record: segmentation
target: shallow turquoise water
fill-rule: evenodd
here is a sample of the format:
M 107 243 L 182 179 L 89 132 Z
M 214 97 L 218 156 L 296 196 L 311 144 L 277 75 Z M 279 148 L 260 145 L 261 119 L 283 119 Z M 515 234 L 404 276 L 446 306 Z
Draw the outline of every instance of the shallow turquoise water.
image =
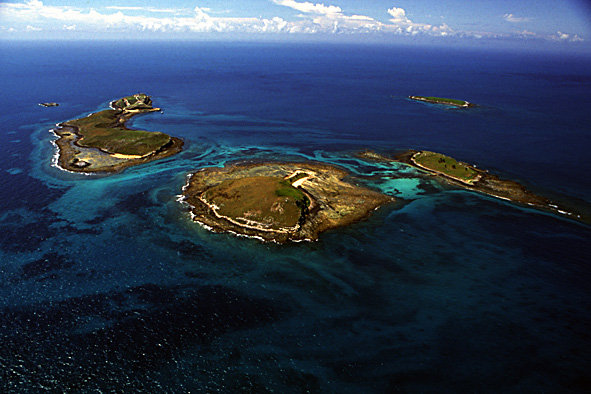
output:
M 261 47 L 199 48 L 189 45 L 168 50 L 168 61 L 182 55 L 192 61 L 170 64 L 146 49 L 117 59 L 125 64 L 141 58 L 144 72 L 130 79 L 111 75 L 103 66 L 114 59 L 109 46 L 86 49 L 99 58 L 96 65 L 85 64 L 82 57 L 59 61 L 28 48 L 12 49 L 11 61 L 4 60 L 4 91 L 24 90 L 18 111 L 8 111 L 2 133 L 0 231 L 0 341 L 1 388 L 7 391 L 33 391 L 43 387 L 63 391 L 113 390 L 258 392 L 525 391 L 584 391 L 589 385 L 590 351 L 590 227 L 489 197 L 445 186 L 405 165 L 367 162 L 354 157 L 360 149 L 373 148 L 386 153 L 411 147 L 443 151 L 516 179 L 524 179 L 538 190 L 555 190 L 588 200 L 589 182 L 578 175 L 589 171 L 583 153 L 589 146 L 584 113 L 576 106 L 564 109 L 562 118 L 549 110 L 555 103 L 533 102 L 510 93 L 506 86 L 536 87 L 532 95 L 550 91 L 585 98 L 591 79 L 582 59 L 560 67 L 547 59 L 523 59 L 507 53 L 484 59 L 477 53 L 457 53 L 458 61 L 475 61 L 482 66 L 459 79 L 455 73 L 441 74 L 428 85 L 425 80 L 433 66 L 449 62 L 436 51 L 408 56 L 407 49 L 383 48 L 348 50 L 320 47 L 294 48 Z M 344 167 L 365 184 L 397 197 L 398 202 L 376 210 L 368 220 L 323 234 L 318 242 L 281 245 L 210 232 L 190 221 L 188 209 L 176 200 L 189 172 L 208 166 L 219 166 L 238 160 L 315 160 Z M 145 90 L 164 111 L 133 119 L 133 127 L 166 132 L 185 139 L 186 149 L 178 155 L 109 176 L 88 176 L 68 173 L 51 166 L 54 136 L 48 132 L 57 122 L 101 109 L 114 97 Z M 403 97 L 434 84 L 449 95 L 470 98 L 484 105 L 477 112 L 454 112 L 410 102 Z M 62 104 L 56 108 L 39 108 L 35 102 L 52 100 Z M 548 164 L 566 156 L 573 158 L 560 168 Z M 41 66 L 51 71 L 39 80 Z M 100 83 L 107 76 L 114 84 Z

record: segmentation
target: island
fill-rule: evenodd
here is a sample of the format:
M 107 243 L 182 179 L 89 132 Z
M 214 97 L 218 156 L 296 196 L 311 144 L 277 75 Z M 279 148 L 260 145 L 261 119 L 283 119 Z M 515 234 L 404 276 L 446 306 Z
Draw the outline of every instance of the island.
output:
M 82 118 L 68 121 L 58 124 L 56 128 L 52 130 L 59 138 L 55 141 L 58 151 L 54 164 L 68 171 L 89 173 L 102 172 L 107 173 L 118 172 L 126 168 L 156 160 L 173 155 L 181 151 L 183 144 L 182 140 L 163 133 L 129 129 L 125 125 L 126 121 L 138 114 L 160 111 L 160 108 L 153 107 L 151 99 L 147 94 L 139 93 L 116 100 L 111 103 L 111 108 L 94 113 Z
M 42 102 L 44 103 L 39 103 L 39 106 L 46 107 L 55 107 L 59 106 L 59 104 L 55 102 Z
M 387 162 L 400 162 L 414 167 L 450 184 L 505 200 L 562 215 L 578 221 L 588 222 L 590 218 L 580 213 L 575 213 L 577 209 L 569 206 L 568 208 L 563 204 L 533 193 L 524 186 L 512 180 L 502 179 L 497 176 L 475 166 L 457 160 L 444 154 L 422 150 L 407 150 L 390 157 L 370 150 L 366 150 L 357 154 L 356 156 L 368 161 Z
M 476 106 L 476 105 L 467 101 L 463 100 L 454 99 L 437 97 L 425 96 L 413 96 L 408 97 L 413 100 L 426 102 L 435 104 L 439 104 L 457 107 L 460 108 L 467 108 Z
M 179 200 L 189 205 L 193 220 L 215 232 L 227 232 L 279 243 L 290 241 L 316 240 L 321 232 L 353 223 L 366 217 L 381 205 L 395 201 L 392 197 L 350 182 L 349 173 L 342 168 L 315 162 L 267 162 L 263 163 L 236 163 L 222 167 L 209 167 L 190 174 Z

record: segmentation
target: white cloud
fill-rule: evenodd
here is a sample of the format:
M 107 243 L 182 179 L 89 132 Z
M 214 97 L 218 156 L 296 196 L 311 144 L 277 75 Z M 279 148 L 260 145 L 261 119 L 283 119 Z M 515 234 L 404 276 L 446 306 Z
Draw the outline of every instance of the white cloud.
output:
M 392 17 L 389 21 L 391 23 L 384 23 L 365 15 L 346 15 L 340 7 L 316 3 L 306 2 L 300 2 L 293 0 L 271 0 L 276 4 L 295 9 L 303 13 L 298 15 L 302 20 L 301 25 L 306 26 L 310 32 L 316 32 L 347 33 L 360 32 L 383 32 L 402 35 L 411 35 L 424 34 L 440 36 L 445 36 L 453 33 L 453 30 L 445 24 L 438 26 L 434 26 L 427 24 L 415 23 L 406 16 L 406 12 L 403 8 L 393 7 L 386 12 Z
M 234 31 L 247 32 L 278 32 L 288 28 L 288 24 L 280 18 L 265 19 L 261 18 L 244 18 L 212 17 L 203 10 L 197 7 L 186 16 L 128 15 L 120 9 L 113 13 L 100 12 L 92 8 L 86 11 L 77 8 L 66 6 L 48 6 L 37 0 L 31 0 L 24 3 L 0 3 L 0 15 L 4 20 L 28 22 L 51 23 L 57 21 L 70 25 L 74 24 L 84 25 L 87 30 L 102 31 L 125 31 L 186 32 L 230 32 Z
M 305 2 L 300 2 L 292 0 L 272 0 L 275 4 L 288 7 L 304 13 L 297 16 L 302 19 L 296 22 L 290 22 L 289 32 L 302 33 L 333 33 L 331 34 L 362 32 L 381 31 L 383 27 L 382 23 L 368 16 L 362 15 L 345 15 L 340 7 L 336 6 L 317 3 Z
M 37 27 L 29 25 L 26 26 L 26 31 L 42 31 L 42 28 Z
M 71 31 L 76 30 L 77 26 L 75 24 L 73 25 L 68 25 L 64 24 L 63 27 L 64 31 L 65 30 Z
M 87 30 L 106 31 L 131 31 L 136 30 L 162 32 L 259 32 L 316 33 L 337 33 L 380 32 L 405 35 L 415 35 L 419 33 L 444 36 L 454 32 L 447 25 L 435 26 L 411 22 L 407 17 L 404 9 L 394 7 L 387 11 L 392 17 L 389 23 L 384 23 L 365 15 L 346 15 L 339 6 L 291 0 L 271 0 L 276 4 L 301 11 L 300 19 L 293 21 L 287 21 L 279 17 L 269 18 L 249 18 L 212 16 L 208 8 L 195 7 L 191 12 L 186 10 L 158 9 L 159 11 L 174 12 L 178 15 L 165 16 L 149 15 L 129 15 L 123 11 L 158 11 L 155 9 L 148 9 L 144 7 L 120 6 L 108 6 L 107 9 L 117 11 L 113 13 L 100 12 L 92 8 L 86 11 L 81 9 L 67 6 L 54 6 L 44 5 L 40 0 L 30 0 L 23 3 L 0 3 L 0 14 L 8 20 L 19 20 L 29 22 L 50 23 L 56 21 L 69 25 L 84 25 Z
M 316 4 L 308 2 L 298 2 L 294 0 L 271 0 L 276 4 L 289 7 L 304 13 L 313 13 L 325 15 L 330 15 L 341 14 L 342 10 L 340 7 L 331 5 L 327 6 L 323 4 L 318 3 Z
M 417 35 L 418 34 L 426 34 L 436 36 L 447 36 L 452 34 L 455 32 L 448 25 L 444 23 L 439 26 L 435 26 L 428 24 L 413 22 L 406 14 L 406 10 L 398 7 L 393 7 L 387 10 L 388 14 L 392 17 L 389 21 L 390 23 L 387 28 L 401 34 Z
M 523 30 L 516 33 L 523 37 L 536 38 L 538 37 L 538 34 L 535 33 L 527 30 Z
M 387 11 L 392 17 L 393 18 L 389 20 L 393 22 L 394 23 L 398 23 L 403 22 L 407 23 L 411 21 L 406 17 L 406 12 L 405 10 L 401 8 L 394 7 L 392 8 L 387 10 Z
M 200 7 L 200 9 L 209 14 L 227 14 L 233 12 L 229 9 L 214 9 L 207 7 Z
M 568 40 L 570 36 L 569 34 L 563 33 L 559 31 L 558 31 L 556 35 L 557 38 L 561 40 Z
M 506 13 L 508 14 L 504 14 L 503 19 L 508 22 L 515 23 L 527 22 L 531 20 L 531 18 L 525 17 L 518 17 L 511 13 Z
M 549 37 L 552 40 L 558 41 L 573 42 L 581 42 L 585 40 L 576 34 L 572 34 L 564 33 L 560 31 L 557 31 L 556 34 Z

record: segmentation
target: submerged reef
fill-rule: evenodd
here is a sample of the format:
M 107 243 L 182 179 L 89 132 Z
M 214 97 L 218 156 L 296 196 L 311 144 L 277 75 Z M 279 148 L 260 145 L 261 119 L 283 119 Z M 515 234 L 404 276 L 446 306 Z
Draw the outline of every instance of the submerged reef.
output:
M 407 150 L 390 157 L 370 150 L 366 150 L 357 154 L 357 156 L 366 160 L 381 162 L 397 162 L 404 163 L 427 173 L 446 183 L 523 205 L 529 206 L 540 210 L 552 212 L 575 220 L 590 223 L 591 219 L 586 213 L 589 209 L 588 204 L 581 202 L 567 205 L 563 203 L 555 201 L 531 191 L 523 185 L 515 181 L 501 178 L 487 171 L 457 160 L 441 153 L 422 150 Z

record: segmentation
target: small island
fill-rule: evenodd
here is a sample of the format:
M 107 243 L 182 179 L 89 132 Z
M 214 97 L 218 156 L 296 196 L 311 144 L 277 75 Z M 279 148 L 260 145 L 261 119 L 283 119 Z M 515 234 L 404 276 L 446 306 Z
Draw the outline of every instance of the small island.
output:
M 343 180 L 350 174 L 339 167 L 312 162 L 306 163 L 292 163 L 270 162 L 234 164 L 222 168 L 214 167 L 202 169 L 190 175 L 182 193 L 181 201 L 190 205 L 193 220 L 216 232 L 228 232 L 279 243 L 290 241 L 316 240 L 322 231 L 350 224 L 364 218 L 381 205 L 394 201 L 392 197 Z
M 426 102 L 435 104 L 439 104 L 457 107 L 460 108 L 467 108 L 476 106 L 476 105 L 467 101 L 463 100 L 454 99 L 437 97 L 417 96 L 409 96 L 409 98 L 413 100 Z
M 59 106 L 59 104 L 55 102 L 42 102 L 44 103 L 39 103 L 39 106 L 46 107 L 55 107 Z
M 52 131 L 59 137 L 55 142 L 58 148 L 58 155 L 55 163 L 61 168 L 69 171 L 89 173 L 94 172 L 117 172 L 129 167 L 149 162 L 173 155 L 181 151 L 183 144 L 182 140 L 163 133 L 128 129 L 125 125 L 126 121 L 138 114 L 160 111 L 152 106 L 151 98 L 145 94 L 140 93 L 113 101 L 110 109 L 97 112 L 81 118 L 61 123 Z
M 450 184 L 505 200 L 533 207 L 542 210 L 560 214 L 579 221 L 589 221 L 580 214 L 573 213 L 571 208 L 567 208 L 558 203 L 533 193 L 524 186 L 515 181 L 503 179 L 486 171 L 443 154 L 429 151 L 408 150 L 390 157 L 368 150 L 361 152 L 357 156 L 366 160 L 382 162 L 401 162 L 421 170 Z

